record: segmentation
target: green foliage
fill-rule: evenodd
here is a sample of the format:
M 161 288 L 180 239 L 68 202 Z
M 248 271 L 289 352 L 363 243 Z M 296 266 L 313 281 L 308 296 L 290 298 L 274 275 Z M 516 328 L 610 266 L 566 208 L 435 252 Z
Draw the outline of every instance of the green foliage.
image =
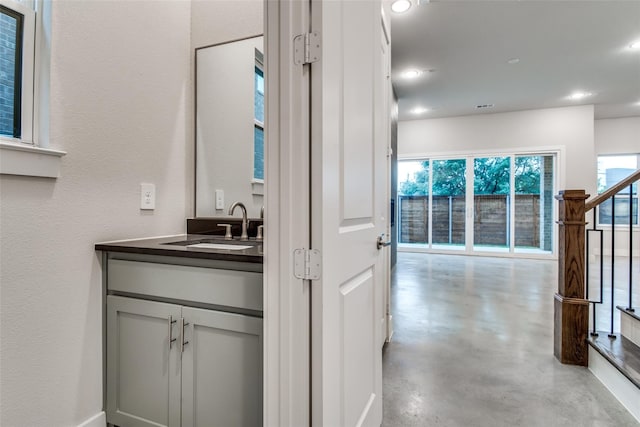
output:
M 516 194 L 540 194 L 542 166 L 543 157 L 537 156 L 529 156 L 525 157 L 515 157 L 515 174 L 516 178 L 515 183 L 516 188 L 515 189 Z
M 466 159 L 457 159 L 455 160 L 433 160 L 433 194 L 437 196 L 456 196 L 465 195 L 466 189 L 466 180 L 465 176 L 466 168 Z
M 409 179 L 400 183 L 399 193 L 403 195 L 410 195 L 421 196 L 428 195 L 429 189 L 429 161 L 424 161 L 421 163 L 422 169 L 415 173 L 413 181 Z
M 510 194 L 510 157 L 488 157 L 474 159 L 474 194 Z M 466 159 L 457 159 L 453 160 L 432 160 L 433 195 L 440 196 L 456 196 L 465 195 L 466 190 Z M 515 157 L 516 194 L 540 194 L 541 165 L 542 157 L 536 156 Z M 413 178 L 400 183 L 399 193 L 405 195 L 429 195 L 429 161 L 422 161 L 422 169 L 415 173 Z
M 510 194 L 510 157 L 489 157 L 487 158 L 478 158 L 474 159 L 474 194 L 480 195 L 503 194 Z

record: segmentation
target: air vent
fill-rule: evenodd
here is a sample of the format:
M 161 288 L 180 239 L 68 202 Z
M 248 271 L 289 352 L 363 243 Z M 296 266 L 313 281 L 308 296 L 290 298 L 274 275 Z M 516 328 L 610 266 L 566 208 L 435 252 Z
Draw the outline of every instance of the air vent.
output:
M 494 104 L 481 104 L 476 106 L 477 109 L 482 109 L 493 108 L 494 106 Z

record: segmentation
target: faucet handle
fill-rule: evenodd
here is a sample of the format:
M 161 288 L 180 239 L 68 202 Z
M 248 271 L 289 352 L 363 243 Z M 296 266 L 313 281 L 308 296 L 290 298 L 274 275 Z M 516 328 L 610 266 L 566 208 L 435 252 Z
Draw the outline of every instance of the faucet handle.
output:
M 259 225 L 257 228 L 256 242 L 257 241 L 262 241 L 263 239 L 263 231 L 264 225 Z
M 225 240 L 232 240 L 233 238 L 231 230 L 232 225 L 230 224 L 217 224 L 215 225 L 223 227 L 222 226 L 226 227 Z

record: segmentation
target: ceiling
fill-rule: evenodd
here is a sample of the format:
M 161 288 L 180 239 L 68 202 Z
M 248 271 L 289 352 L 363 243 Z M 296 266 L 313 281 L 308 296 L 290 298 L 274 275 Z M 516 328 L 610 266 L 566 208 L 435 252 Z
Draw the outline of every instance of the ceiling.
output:
M 392 83 L 399 99 L 399 120 L 407 120 L 594 104 L 596 118 L 640 116 L 640 49 L 630 49 L 630 44 L 640 41 L 640 1 L 532 1 L 434 0 L 416 5 L 417 0 L 410 0 L 415 4 L 404 14 L 391 13 L 392 51 Z M 423 73 L 414 79 L 403 78 L 402 73 L 409 69 L 420 69 Z M 568 96 L 578 91 L 591 92 L 591 96 L 578 100 L 569 100 Z M 419 107 L 430 110 L 419 114 L 412 111 Z M 488 104 L 494 106 L 486 108 L 475 107 Z

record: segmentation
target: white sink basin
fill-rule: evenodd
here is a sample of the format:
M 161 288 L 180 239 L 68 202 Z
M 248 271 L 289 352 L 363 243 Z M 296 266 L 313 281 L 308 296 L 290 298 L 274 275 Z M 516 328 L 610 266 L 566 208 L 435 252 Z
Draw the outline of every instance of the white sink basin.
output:
M 186 247 L 193 248 L 211 249 L 224 250 L 242 250 L 251 248 L 253 246 L 247 245 L 224 244 L 222 243 L 199 243 L 190 245 Z

